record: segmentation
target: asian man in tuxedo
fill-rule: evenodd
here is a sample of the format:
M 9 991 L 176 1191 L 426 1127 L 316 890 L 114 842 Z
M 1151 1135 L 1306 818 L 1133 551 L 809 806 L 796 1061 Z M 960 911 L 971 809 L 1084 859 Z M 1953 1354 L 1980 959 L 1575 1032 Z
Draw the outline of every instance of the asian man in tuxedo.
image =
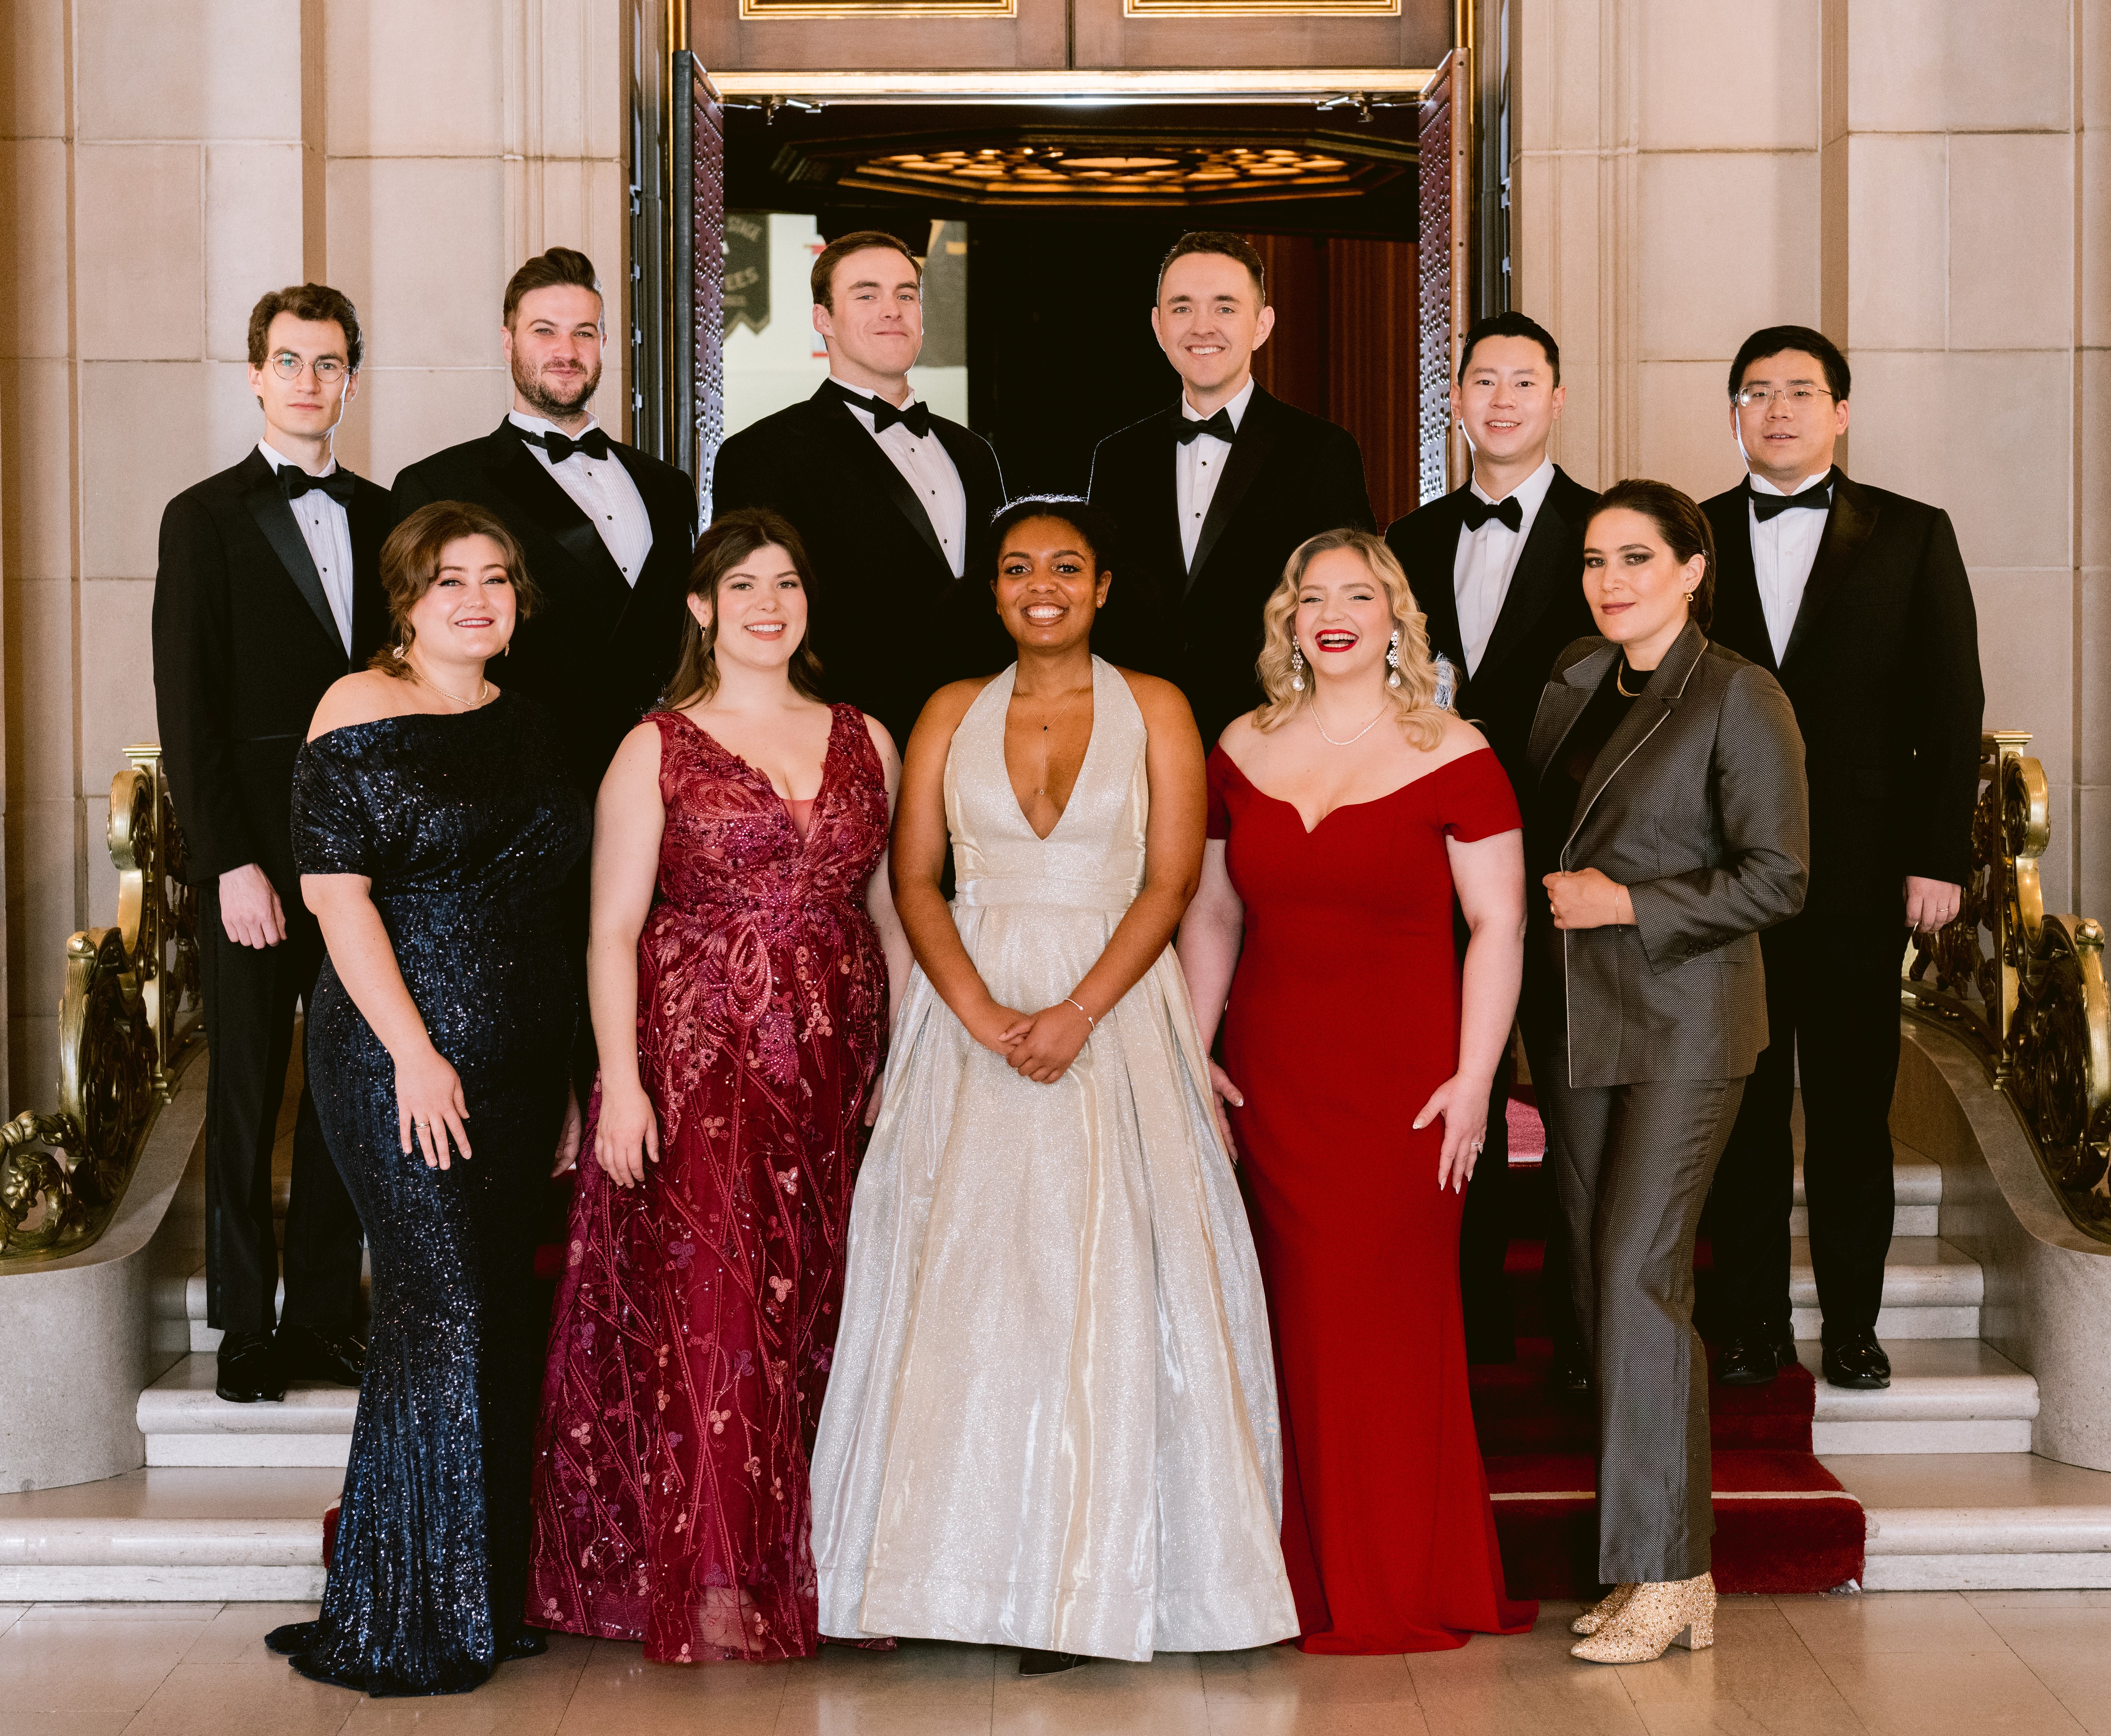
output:
M 1525 314 L 1508 310 L 1477 321 L 1465 337 L 1450 401 L 1473 453 L 1473 474 L 1463 486 L 1392 524 L 1386 534 L 1424 613 L 1430 644 L 1455 669 L 1455 709 L 1480 727 L 1525 806 L 1535 782 L 1527 755 L 1531 725 L 1556 659 L 1572 641 L 1596 631 L 1582 588 L 1582 535 L 1596 495 L 1572 478 L 1548 457 L 1549 442 L 1564 404 L 1556 340 Z M 1486 1144 L 1469 1185 L 1461 1228 L 1461 1290 L 1469 1359 L 1509 1362 L 1515 1353 L 1511 1303 L 1504 1271 L 1509 1244 L 1507 1108 L 1513 1072 L 1506 1057 L 1492 1085 Z M 1545 1286 L 1559 1385 L 1580 1389 L 1585 1369 L 1557 1265 Z M 1549 1239 L 1549 1258 L 1559 1262 L 1558 1239 Z
M 1822 1368 L 1828 1382 L 1858 1389 L 1887 1386 L 1891 1366 L 1876 1332 L 1894 1211 L 1893 1151 L 1887 1122 L 1900 1054 L 1899 975 L 1908 932 L 1936 930 L 1959 913 L 1977 793 L 1983 694 L 1972 592 L 1950 520 L 1941 509 L 1850 479 L 1836 462 L 1836 445 L 1849 427 L 1850 367 L 1822 333 L 1790 325 L 1755 332 L 1741 347 L 1729 374 L 1729 421 L 1749 472 L 1744 483 L 1705 502 L 1718 550 L 1715 638 L 1777 675 L 1793 705 L 1808 751 L 1812 851 L 1803 913 L 1762 935 L 1770 1040 L 1750 1079 L 1712 1192 L 1710 1233 L 1726 1345 L 1717 1373 L 1727 1384 L 1763 1384 L 1795 1357 L 1790 1310 L 1791 1105 L 1800 1082 L 1809 1244 L 1823 1319 Z
M 325 952 L 320 928 L 302 899 L 293 853 L 290 802 L 295 755 L 326 688 L 367 661 L 388 627 L 378 555 L 393 520 L 388 493 L 335 462 L 334 435 L 356 392 L 364 342 L 355 309 L 333 288 L 306 283 L 265 295 L 254 308 L 248 329 L 248 381 L 263 412 L 263 438 L 238 464 L 179 493 L 164 510 L 152 610 L 153 679 L 164 760 L 184 844 L 183 877 L 197 889 L 202 997 L 210 1050 L 206 1128 L 207 1324 L 220 1329 L 216 1390 L 229 1401 L 281 1400 L 292 1379 L 358 1385 L 365 1358 L 359 1309 L 361 1227 L 324 1140 L 310 1089 L 304 1082 L 297 1111 L 284 1228 L 284 1310 L 274 1310 L 280 1267 L 274 1228 L 272 1154 L 297 1009 L 310 997 Z
M 555 247 L 524 262 L 506 286 L 499 338 L 511 374 L 512 406 L 493 432 L 409 465 L 393 485 L 399 518 L 435 500 L 469 500 L 496 513 L 520 542 L 539 602 L 492 670 L 493 682 L 538 701 L 557 718 L 579 785 L 591 800 L 621 738 L 656 700 L 676 659 L 696 527 L 697 492 L 687 474 L 606 434 L 591 408 L 602 378 L 606 331 L 604 304 L 592 261 L 574 249 Z
M 1175 680 L 1188 698 L 1206 746 L 1230 721 L 1262 702 L 1254 668 L 1262 642 L 1262 610 L 1295 549 L 1313 534 L 1342 527 L 1374 529 L 1360 447 L 1346 429 L 1284 403 L 1258 387 L 1251 358 L 1274 328 L 1261 258 L 1240 236 L 1197 231 L 1181 237 L 1161 264 L 1151 316 L 1154 332 L 1181 382 L 1180 395 L 1163 410 L 1103 439 L 1096 449 L 1087 495 L 1113 515 L 1120 534 L 1108 609 L 1095 632 L 1095 648 L 1111 659 Z
M 725 441 L 712 476 L 715 511 L 761 506 L 779 512 L 798 530 L 816 579 L 810 628 L 829 696 L 876 717 L 902 748 L 926 699 L 946 682 L 1000 669 L 1012 654 L 995 616 L 989 589 L 995 555 L 987 529 L 1005 499 L 998 462 L 989 442 L 918 401 L 907 378 L 923 347 L 920 265 L 897 237 L 869 229 L 843 236 L 822 250 L 811 269 L 812 321 L 829 353 L 829 376 L 810 398 L 776 412 Z

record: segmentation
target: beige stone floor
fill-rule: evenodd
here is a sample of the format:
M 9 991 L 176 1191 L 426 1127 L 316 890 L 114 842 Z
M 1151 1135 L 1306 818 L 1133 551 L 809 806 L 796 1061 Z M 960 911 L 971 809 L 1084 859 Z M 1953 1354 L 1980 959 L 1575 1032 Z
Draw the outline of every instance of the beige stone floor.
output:
M 43 1605 L 0 1609 L 0 1731 L 6 1736 L 306 1736 L 393 1729 L 535 1736 L 679 1732 L 701 1736 L 967 1736 L 967 1733 L 1165 1732 L 1171 1736 L 1357 1736 L 1368 1733 L 1474 1736 L 1696 1736 L 1703 1732 L 1819 1736 L 1865 1731 L 1910 1735 L 2111 1732 L 2111 1590 L 1724 1599 L 1714 1650 L 1636 1668 L 1589 1667 L 1566 1656 L 1568 1606 L 1546 1605 L 1532 1635 L 1479 1639 L 1452 1653 L 1351 1659 L 1310 1658 L 1280 1648 L 1243 1654 L 1164 1655 L 1147 1667 L 1096 1662 L 1059 1679 L 1022 1682 L 1010 1651 L 914 1643 L 892 1656 L 829 1649 L 815 1661 L 765 1667 L 722 1665 L 683 1671 L 643 1664 L 636 1647 L 558 1637 L 549 1657 L 508 1666 L 476 1693 L 445 1699 L 372 1701 L 299 1678 L 260 1643 L 271 1625 L 312 1614 L 312 1607 L 239 1604 Z

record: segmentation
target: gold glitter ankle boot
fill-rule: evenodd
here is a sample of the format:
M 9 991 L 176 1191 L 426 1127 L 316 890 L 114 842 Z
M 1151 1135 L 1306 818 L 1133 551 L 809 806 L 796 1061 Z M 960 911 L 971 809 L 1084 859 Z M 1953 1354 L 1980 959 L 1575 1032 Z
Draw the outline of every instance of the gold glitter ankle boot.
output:
M 1682 1581 L 1646 1583 L 1637 1585 L 1623 1607 L 1595 1634 L 1572 1647 L 1572 1656 L 1591 1661 L 1619 1665 L 1655 1661 L 1674 1642 L 1696 1651 L 1712 1646 L 1715 1593 L 1710 1573 Z
M 1584 1636 L 1594 1634 L 1621 1611 L 1637 1589 L 1636 1584 L 1630 1582 L 1618 1584 L 1603 1598 L 1573 1618 L 1570 1625 L 1572 1633 Z

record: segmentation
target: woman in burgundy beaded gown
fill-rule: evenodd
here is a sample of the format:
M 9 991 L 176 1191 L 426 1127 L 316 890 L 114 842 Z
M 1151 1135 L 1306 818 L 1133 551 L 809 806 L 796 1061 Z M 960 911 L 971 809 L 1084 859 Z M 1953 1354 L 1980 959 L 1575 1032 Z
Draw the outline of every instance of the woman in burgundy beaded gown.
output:
M 1436 703 L 1438 678 L 1406 578 L 1381 540 L 1342 529 L 1301 545 L 1266 608 L 1260 673 L 1268 703 L 1228 727 L 1208 762 L 1210 841 L 1178 946 L 1205 1042 L 1223 1017 L 1224 1058 L 1212 1079 L 1236 1134 L 1274 1335 L 1284 1444 L 1283 1550 L 1305 1652 L 1382 1654 L 1457 1648 L 1470 1633 L 1519 1633 L 1533 1624 L 1535 1606 L 1509 1598 L 1469 1400 L 1457 1262 L 1463 1190 L 1481 1150 L 1492 1077 L 1518 999 L 1523 954 L 1523 872 L 1519 814 L 1507 778 L 1478 732 Z M 1454 951 L 1455 895 L 1472 936 L 1462 962 Z
M 807 1466 L 840 1312 L 845 1232 L 856 1170 L 873 1111 L 892 984 L 906 978 L 910 958 L 888 895 L 884 858 L 899 762 L 887 732 L 852 708 L 818 700 L 819 667 L 805 646 L 810 574 L 794 530 L 774 514 L 743 510 L 715 523 L 695 551 L 683 657 L 665 709 L 647 716 L 620 748 L 597 805 L 589 993 L 602 1065 L 552 1330 L 538 1443 L 528 1620 L 542 1627 L 643 1642 L 647 1657 L 665 1663 L 806 1656 L 818 1646 Z

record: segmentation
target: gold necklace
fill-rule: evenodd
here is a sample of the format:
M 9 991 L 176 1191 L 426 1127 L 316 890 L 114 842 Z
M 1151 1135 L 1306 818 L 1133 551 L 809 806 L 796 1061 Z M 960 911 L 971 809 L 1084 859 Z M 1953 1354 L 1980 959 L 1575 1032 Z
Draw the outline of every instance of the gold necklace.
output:
M 1631 698 L 1639 696 L 1644 690 L 1629 690 L 1625 687 L 1622 675 L 1628 667 L 1623 653 L 1616 666 L 1615 677 L 1616 689 L 1621 696 Z M 1645 689 L 1647 684 L 1646 680 Z
M 472 698 L 465 698 L 440 687 L 424 676 L 418 668 L 406 658 L 405 661 L 411 669 L 413 678 L 437 693 L 467 709 L 478 708 L 485 703 L 489 691 L 488 681 L 480 678 L 478 692 Z

